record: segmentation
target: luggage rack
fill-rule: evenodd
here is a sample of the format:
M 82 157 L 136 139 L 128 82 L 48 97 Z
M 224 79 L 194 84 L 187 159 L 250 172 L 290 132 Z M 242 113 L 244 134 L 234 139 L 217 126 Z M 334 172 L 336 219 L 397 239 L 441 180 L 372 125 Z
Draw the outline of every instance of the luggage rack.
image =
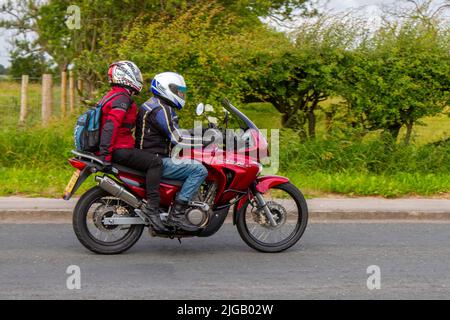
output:
M 78 157 L 78 158 L 87 159 L 91 160 L 92 164 L 94 162 L 96 162 L 101 165 L 104 166 L 104 162 L 99 159 L 99 158 L 92 154 L 88 153 L 86 153 L 74 150 L 71 150 L 71 153 Z

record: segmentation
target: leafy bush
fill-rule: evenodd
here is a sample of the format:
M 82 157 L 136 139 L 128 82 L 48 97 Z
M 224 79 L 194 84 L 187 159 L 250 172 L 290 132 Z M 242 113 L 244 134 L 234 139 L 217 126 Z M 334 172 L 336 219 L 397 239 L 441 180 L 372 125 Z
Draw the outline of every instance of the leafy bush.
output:
M 67 159 L 73 146 L 73 124 L 76 120 L 71 120 L 55 123 L 46 128 L 38 126 L 37 127 L 17 128 L 4 129 L 0 131 L 0 167 L 53 168 L 64 168 L 67 164 Z
M 303 142 L 299 141 L 298 135 L 289 130 L 281 130 L 280 174 L 285 175 L 309 195 L 319 195 L 324 192 L 341 193 L 349 195 L 378 195 L 389 197 L 411 194 L 430 195 L 450 192 L 450 141 L 446 140 L 436 143 L 421 146 L 397 144 L 375 141 L 346 140 L 334 138 Z M 69 119 L 62 122 L 55 122 L 49 128 L 35 127 L 17 129 L 12 127 L 0 129 L 0 182 L 0 195 L 25 194 L 31 196 L 60 196 L 74 169 L 68 165 L 67 160 L 73 147 L 72 134 L 74 119 Z M 91 178 L 78 193 L 81 193 L 94 184 Z
M 331 173 L 354 172 L 377 174 L 414 173 L 450 173 L 450 145 L 449 141 L 438 144 L 431 144 L 420 146 L 398 144 L 377 140 L 362 142 L 358 140 L 339 140 L 334 138 L 302 142 L 292 133 L 288 131 L 282 131 L 280 159 L 281 169 L 285 172 L 313 172 L 317 171 Z

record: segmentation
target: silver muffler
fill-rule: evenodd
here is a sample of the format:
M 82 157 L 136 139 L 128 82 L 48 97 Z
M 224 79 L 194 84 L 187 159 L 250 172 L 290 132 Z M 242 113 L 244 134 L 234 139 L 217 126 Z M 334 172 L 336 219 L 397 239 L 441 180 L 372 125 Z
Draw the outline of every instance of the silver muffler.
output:
M 139 208 L 143 205 L 142 201 L 128 191 L 117 183 L 112 179 L 106 176 L 100 177 L 96 175 L 95 180 L 98 184 L 98 186 L 113 196 L 122 200 L 134 208 Z

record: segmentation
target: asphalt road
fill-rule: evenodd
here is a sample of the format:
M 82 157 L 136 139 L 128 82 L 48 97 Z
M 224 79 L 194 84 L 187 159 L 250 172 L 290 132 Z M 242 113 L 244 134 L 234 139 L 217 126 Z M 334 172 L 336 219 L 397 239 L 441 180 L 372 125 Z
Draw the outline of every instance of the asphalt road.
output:
M 333 224 L 318 223 L 310 225 L 300 243 L 286 252 L 278 254 L 265 254 L 252 251 L 240 238 L 234 227 L 227 225 L 212 238 L 184 240 L 181 245 L 175 240 L 150 238 L 146 232 L 136 246 L 126 253 L 118 256 L 101 256 L 90 253 L 79 244 L 69 224 L 35 225 L 0 224 L 0 299 L 7 299 L 87 299 L 250 299 L 450 299 L 450 223 L 339 223 Z M 81 273 L 81 290 L 67 290 L 66 281 L 69 276 L 66 272 L 69 265 L 79 265 Z M 369 290 L 367 286 L 367 267 L 377 265 L 381 271 L 380 289 Z

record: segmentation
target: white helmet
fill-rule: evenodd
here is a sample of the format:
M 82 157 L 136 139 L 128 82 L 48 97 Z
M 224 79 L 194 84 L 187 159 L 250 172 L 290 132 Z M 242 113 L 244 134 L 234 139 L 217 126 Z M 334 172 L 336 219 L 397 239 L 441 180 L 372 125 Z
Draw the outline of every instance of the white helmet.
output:
M 151 85 L 151 89 L 152 93 L 165 99 L 172 103 L 176 108 L 181 109 L 185 106 L 186 92 L 186 84 L 182 76 L 176 73 L 172 72 L 165 72 L 156 75 L 152 81 Z
M 108 73 L 109 83 L 114 84 L 121 85 L 132 89 L 138 93 L 142 90 L 143 86 L 143 81 L 141 72 L 139 68 L 133 62 L 129 61 L 120 61 L 112 63 L 109 67 Z

